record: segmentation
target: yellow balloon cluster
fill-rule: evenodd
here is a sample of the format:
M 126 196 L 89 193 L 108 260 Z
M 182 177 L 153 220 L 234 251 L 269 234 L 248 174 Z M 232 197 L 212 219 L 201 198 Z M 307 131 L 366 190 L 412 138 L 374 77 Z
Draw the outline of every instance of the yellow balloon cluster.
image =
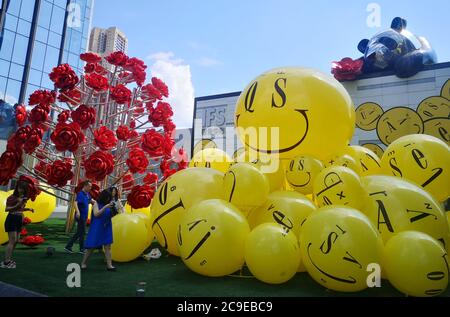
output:
M 37 197 L 34 202 L 29 199 L 26 205 L 26 208 L 30 208 L 34 209 L 35 213 L 29 212 L 24 212 L 24 216 L 30 218 L 33 223 L 39 223 L 44 221 L 48 219 L 56 208 L 56 197 L 50 194 L 45 192 L 41 192 Z M 50 188 L 46 188 L 46 192 L 47 191 L 51 193 L 54 194 L 54 190 Z M 12 195 L 13 191 L 10 191 Z
M 223 173 L 209 168 L 188 168 L 174 174 L 161 184 L 156 193 L 151 206 L 151 217 L 152 229 L 162 247 L 166 248 L 172 255 L 180 256 L 177 245 L 177 231 L 181 218 L 188 208 L 195 204 L 204 200 L 224 197 L 223 184 Z
M 325 159 L 329 153 L 337 153 L 346 147 L 353 134 L 355 126 L 355 110 L 349 94 L 339 82 L 330 76 L 312 69 L 293 68 L 279 68 L 271 70 L 254 79 L 242 92 L 237 102 L 235 114 L 235 126 L 241 141 L 247 147 L 264 154 L 279 154 L 281 158 L 291 159 L 296 156 L 304 154 L 312 155 L 321 159 Z
M 250 231 L 246 218 L 238 209 L 231 204 L 223 200 L 215 199 L 210 200 L 206 200 L 192 206 L 183 216 L 178 227 L 177 242 L 182 260 L 190 269 L 199 274 L 207 276 L 216 277 L 228 275 L 234 273 L 242 267 L 244 263 L 244 255 L 245 241 Z
M 441 140 L 429 135 L 417 134 L 402 137 L 393 142 L 386 150 L 382 158 L 382 167 L 388 175 L 392 175 L 410 180 L 421 186 L 436 197 L 439 201 L 443 202 L 450 197 L 450 147 Z
M 250 271 L 257 279 L 270 284 L 280 284 L 289 281 L 295 274 L 300 264 L 300 251 L 297 238 L 293 232 L 286 228 L 272 223 L 265 223 L 255 228 L 248 236 L 246 240 L 245 251 L 245 261 Z
M 225 173 L 228 169 L 232 163 L 232 159 L 223 151 L 219 149 L 215 148 L 207 148 L 200 151 L 195 154 L 190 162 L 189 167 L 198 167 L 211 168 L 219 171 Z
M 354 209 L 338 206 L 331 206 L 322 208 L 312 213 L 303 225 L 300 237 L 301 258 L 308 272 L 314 280 L 329 289 L 345 292 L 356 292 L 367 288 L 368 266 L 373 263 L 381 263 L 383 248 L 383 242 L 376 228 L 365 215 Z
M 359 146 L 350 146 L 346 149 L 346 153 L 352 157 L 360 166 L 360 170 L 359 174 L 363 176 L 367 176 L 371 175 L 380 174 L 381 172 L 381 161 L 379 157 L 371 150 L 365 147 Z
M 400 291 L 408 295 L 419 297 L 425 297 L 439 295 L 447 289 L 449 281 L 449 260 L 448 255 L 440 243 L 428 235 L 421 232 L 413 231 L 406 231 L 398 234 L 393 237 L 387 242 L 384 252 L 384 264 L 387 276 L 390 282 Z
M 342 154 L 344 155 L 335 156 L 327 160 L 327 167 L 336 166 L 341 166 L 346 167 L 352 170 L 359 175 L 362 173 L 361 167 L 360 166 L 354 158 L 348 154 Z
M 302 194 L 308 195 L 313 193 L 313 183 L 316 178 L 320 172 L 324 169 L 323 163 L 319 160 L 311 156 L 304 155 L 302 156 L 298 156 L 291 160 L 286 168 L 286 179 L 291 188 L 296 191 Z
M 148 245 L 148 231 L 144 220 L 139 216 L 123 213 L 112 218 L 113 243 L 111 247 L 112 259 L 117 262 L 129 262 L 139 257 Z

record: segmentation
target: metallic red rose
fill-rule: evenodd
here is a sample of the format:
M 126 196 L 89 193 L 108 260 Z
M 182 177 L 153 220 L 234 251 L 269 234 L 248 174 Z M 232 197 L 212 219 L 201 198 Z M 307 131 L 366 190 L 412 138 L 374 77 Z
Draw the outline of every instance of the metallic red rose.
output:
M 71 116 L 73 121 L 79 124 L 82 129 L 86 129 L 91 125 L 95 123 L 96 117 L 96 112 L 95 108 L 87 106 L 88 105 L 80 105 L 76 110 L 72 111 Z
M 161 126 L 173 116 L 173 112 L 171 107 L 169 103 L 163 102 L 158 102 L 157 106 L 154 108 L 150 110 L 149 119 L 149 120 L 155 127 L 159 127 Z
M 105 77 L 95 73 L 91 73 L 93 74 L 89 74 L 85 75 L 85 79 L 87 86 L 95 90 L 96 91 L 106 91 L 109 87 L 108 83 L 108 79 Z
M 102 60 L 101 56 L 100 56 L 96 54 L 91 52 L 86 52 L 88 53 L 84 53 L 80 54 L 80 59 L 88 63 L 97 63 L 101 61 Z
M 101 151 L 96 151 L 86 160 L 84 162 L 84 166 L 86 174 L 86 177 L 92 180 L 102 181 L 105 177 L 113 172 L 114 166 L 114 158 L 112 154 L 107 152 Z
M 158 176 L 156 173 L 148 173 L 144 178 L 143 180 L 146 185 L 155 186 L 156 186 L 159 177 Z
M 6 150 L 0 157 L 0 185 L 7 185 L 10 179 L 14 177 L 19 167 L 22 165 L 23 161 L 22 156 L 22 152 Z
M 39 162 L 34 166 L 34 170 L 36 174 L 40 176 L 45 178 L 46 172 L 49 165 L 47 163 L 43 162 Z
M 21 240 L 21 244 L 32 247 L 39 245 L 45 242 L 45 239 L 42 237 L 37 235 L 35 236 L 28 236 Z
M 364 64 L 363 58 L 356 60 L 349 58 L 344 58 L 339 62 L 332 62 L 332 73 L 337 80 L 341 81 L 350 80 L 354 80 L 362 73 L 362 69 Z
M 130 137 L 130 131 L 128 127 L 124 125 L 122 125 L 118 127 L 116 131 L 117 138 L 120 140 L 127 141 Z
M 41 191 L 39 187 L 39 181 L 32 177 L 26 175 L 22 175 L 19 177 L 19 181 L 22 181 L 28 183 L 28 197 L 32 200 L 30 201 L 35 201 L 36 197 L 41 193 Z
M 48 106 L 56 102 L 56 92 L 52 91 L 44 90 L 36 90 L 29 96 L 29 100 L 28 104 L 31 106 L 33 105 L 37 105 Z
M 146 84 L 148 85 L 143 86 L 141 90 L 141 94 L 143 98 L 147 99 L 151 102 L 155 102 L 157 100 L 161 100 L 163 96 L 160 90 L 158 90 L 155 86 L 151 84 Z
M 70 116 L 70 111 L 68 110 L 66 110 L 64 111 L 59 114 L 57 119 L 59 123 L 64 123 L 68 120 Z
M 175 169 L 171 168 L 171 162 L 165 159 L 160 163 L 160 171 L 162 172 L 164 179 L 166 179 L 177 172 L 177 169 Z
M 164 123 L 163 128 L 164 126 L 164 132 L 167 134 L 172 135 L 176 128 L 176 126 L 173 122 L 172 120 L 168 120 Z
M 72 165 L 66 161 L 57 160 L 47 167 L 46 174 L 46 179 L 49 185 L 56 185 L 59 187 L 63 187 L 72 179 L 74 175 L 72 171 Z
M 47 107 L 40 105 L 36 105 L 30 112 L 29 117 L 29 121 L 33 124 L 35 125 L 39 125 L 47 121 L 47 120 L 49 113 L 48 108 L 45 108 Z
M 117 66 L 122 66 L 122 67 L 126 65 L 128 60 L 129 59 L 127 55 L 120 51 L 115 51 L 104 58 L 111 64 Z
M 168 96 L 169 98 L 169 93 L 167 85 L 161 80 L 159 78 L 155 77 L 153 77 L 151 81 L 152 81 L 153 86 L 160 91 L 163 96 L 167 98 Z
M 154 188 L 148 185 L 144 185 L 142 186 L 138 185 L 133 187 L 127 198 L 127 201 L 130 206 L 134 209 L 138 209 L 145 208 L 149 206 L 150 206 L 152 199 L 154 195 Z
M 79 124 L 75 122 L 69 124 L 65 123 L 58 123 L 50 138 L 54 144 L 56 149 L 59 151 L 69 151 L 74 152 L 79 148 L 80 143 L 84 141 L 84 135 L 81 131 Z
M 129 168 L 130 172 L 134 174 L 137 173 L 144 174 L 148 166 L 149 162 L 149 161 L 145 153 L 142 149 L 138 148 L 133 148 L 129 153 L 128 160 L 127 158 L 126 163 Z
M 121 84 L 118 85 L 114 87 L 112 87 L 110 96 L 116 103 L 121 104 L 127 104 L 131 102 L 131 96 L 132 94 L 130 90 L 125 86 Z
M 118 140 L 115 136 L 114 132 L 109 129 L 105 126 L 101 126 L 98 130 L 94 130 L 94 143 L 102 150 L 110 150 L 116 146 Z
M 42 129 L 38 127 L 34 127 L 28 136 L 28 138 L 24 145 L 24 151 L 28 154 L 32 154 L 41 143 L 42 141 L 43 134 L 43 130 Z
M 96 64 L 92 63 L 87 63 L 84 68 L 85 75 L 86 74 L 87 74 L 95 72 L 96 66 Z
M 20 126 L 24 125 L 27 120 L 27 113 L 26 109 L 24 105 L 18 105 L 15 110 L 15 114 L 16 120 L 17 125 Z
M 28 126 L 21 127 L 16 131 L 14 137 L 10 140 L 13 141 L 14 141 L 16 145 L 20 145 L 24 144 L 27 140 L 32 130 L 32 128 L 30 125 L 26 125 Z
M 63 64 L 53 68 L 52 72 L 49 75 L 50 81 L 51 79 L 54 83 L 56 88 L 64 90 L 68 89 L 72 89 L 77 85 L 79 81 L 78 77 L 69 64 Z
M 144 151 L 145 151 L 152 157 L 162 156 L 164 152 L 165 145 L 165 141 L 164 136 L 163 136 L 155 130 L 153 129 L 148 129 L 141 137 L 142 144 L 141 146 Z
M 66 90 L 60 91 L 58 98 L 59 101 L 62 102 L 66 102 L 72 105 L 73 106 L 78 106 L 81 101 L 81 92 L 77 89 L 72 89 L 70 90 Z
M 126 173 L 122 179 L 122 187 L 126 190 L 131 190 L 135 183 L 135 181 L 133 175 L 129 173 Z

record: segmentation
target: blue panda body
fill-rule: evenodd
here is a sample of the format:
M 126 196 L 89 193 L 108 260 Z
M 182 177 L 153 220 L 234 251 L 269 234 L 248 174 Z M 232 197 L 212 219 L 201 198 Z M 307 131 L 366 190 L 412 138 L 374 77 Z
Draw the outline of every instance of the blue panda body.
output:
M 424 65 L 437 63 L 437 58 L 435 53 L 426 39 L 422 37 L 418 37 L 406 30 L 406 20 L 397 17 L 392 22 L 391 29 L 381 32 L 377 34 L 369 40 L 365 39 L 359 43 L 358 48 L 364 55 L 364 73 L 370 73 L 389 70 L 394 70 L 397 76 L 403 78 L 410 77 L 422 70 Z

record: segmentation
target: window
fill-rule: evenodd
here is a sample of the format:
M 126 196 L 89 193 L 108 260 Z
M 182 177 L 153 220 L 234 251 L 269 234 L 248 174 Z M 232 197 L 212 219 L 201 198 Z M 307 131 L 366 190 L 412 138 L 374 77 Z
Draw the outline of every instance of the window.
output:
M 40 10 L 39 12 L 38 25 L 44 27 L 48 29 L 50 27 L 50 23 L 52 10 L 53 5 L 49 3 L 46 1 L 42 1 L 41 4 Z
M 7 9 L 7 12 L 15 16 L 18 16 L 20 11 L 21 0 L 12 0 L 14 1 L 9 1 L 9 5 Z
M 32 24 L 24 20 L 20 19 L 19 20 L 17 30 L 18 33 L 23 35 L 27 37 L 31 36 L 30 35 L 31 25 Z
M 39 89 L 39 87 L 37 86 L 33 86 L 35 85 L 28 84 L 27 87 L 26 91 L 25 100 L 28 100 L 29 97 L 34 91 Z
M 17 27 L 18 18 L 13 16 L 10 14 L 6 14 L 5 21 L 5 29 L 11 30 L 11 31 L 15 32 Z
M 54 87 L 54 83 L 50 80 L 49 75 L 48 73 L 43 73 L 42 76 L 41 87 L 52 90 Z M 56 66 L 55 64 L 54 66 Z
M 24 67 L 20 65 L 13 63 L 11 63 L 9 74 L 9 77 L 16 80 L 21 81 L 22 81 L 23 77 L 23 75 Z
M 38 70 L 42 70 L 43 68 L 44 61 L 45 55 L 46 45 L 43 44 L 39 42 L 35 42 L 34 45 L 31 63 L 31 67 Z
M 59 34 L 62 34 L 62 31 L 64 23 L 65 14 L 65 10 L 62 9 L 58 7 L 54 6 L 53 8 L 50 26 L 50 30 Z
M 22 4 L 20 12 L 20 17 L 23 19 L 31 22 L 33 18 L 33 14 L 35 5 L 35 1 L 34 1 L 24 0 L 26 1 L 22 1 Z
M 47 48 L 44 65 L 44 72 L 50 73 L 53 67 L 56 67 L 58 63 L 59 55 L 59 49 L 54 48 L 50 46 L 47 46 Z
M 9 73 L 10 62 L 0 59 L 0 76 L 4 76 L 7 77 Z
M 67 0 L 54 0 L 54 4 L 64 9 L 66 8 L 67 4 Z M 70 1 L 73 2 L 75 1 Z
M 5 100 L 6 98 L 5 99 L 6 85 L 7 79 L 4 77 L 0 76 L 0 99 L 1 99 Z
M 19 64 L 24 65 L 25 63 L 26 56 L 28 45 L 28 38 L 18 34 L 16 36 L 12 58 L 12 61 Z
M 70 53 L 69 56 L 68 61 L 69 65 L 75 68 L 79 67 L 78 66 L 78 64 L 79 56 L 72 53 Z
M 73 30 L 72 33 L 72 38 L 71 36 L 69 51 L 73 52 L 78 54 L 80 52 L 81 48 L 81 38 L 82 36 L 80 32 Z
M 49 31 L 48 30 L 43 28 L 39 26 L 38 26 L 36 31 L 36 35 L 35 39 L 43 43 L 47 43 L 48 35 Z
M 40 86 L 41 82 L 42 73 L 43 72 L 39 71 L 33 69 L 30 69 L 28 82 L 35 85 Z
M 59 49 L 61 45 L 61 41 L 62 37 L 59 35 L 51 31 L 50 30 L 48 40 L 48 44 L 49 44 Z
M 21 86 L 21 82 L 15 80 L 9 79 L 7 83 L 5 99 L 8 103 L 13 104 L 17 103 L 20 93 Z
M 0 58 L 2 58 L 6 60 L 11 60 L 11 57 L 13 49 L 15 34 L 9 30 L 5 30 L 2 45 L 0 48 Z

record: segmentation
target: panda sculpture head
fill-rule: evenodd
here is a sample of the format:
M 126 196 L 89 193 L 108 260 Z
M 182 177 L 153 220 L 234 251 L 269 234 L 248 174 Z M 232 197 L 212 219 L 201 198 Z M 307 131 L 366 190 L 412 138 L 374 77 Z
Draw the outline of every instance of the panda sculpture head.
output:
M 393 19 L 390 29 L 379 33 L 374 36 L 369 40 L 365 39 L 360 42 L 357 49 L 364 54 L 364 73 L 369 73 L 390 70 L 394 70 L 398 77 L 409 77 L 414 75 L 423 68 L 423 65 L 437 63 L 436 55 L 425 38 L 415 36 L 406 29 L 407 21 L 401 18 L 397 17 Z

